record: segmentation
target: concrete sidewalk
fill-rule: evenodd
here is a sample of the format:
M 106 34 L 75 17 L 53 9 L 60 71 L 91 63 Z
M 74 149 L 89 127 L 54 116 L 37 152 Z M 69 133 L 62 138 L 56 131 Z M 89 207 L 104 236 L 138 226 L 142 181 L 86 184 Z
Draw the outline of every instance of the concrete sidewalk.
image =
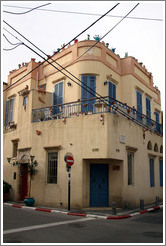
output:
M 15 208 L 26 209 L 30 209 L 38 211 L 56 213 L 60 213 L 68 215 L 78 216 L 87 217 L 91 217 L 107 219 L 122 219 L 129 218 L 136 215 L 151 212 L 155 210 L 159 210 L 164 208 L 163 207 L 162 203 L 159 203 L 159 205 L 156 205 L 155 203 L 144 206 L 144 210 L 140 210 L 140 208 L 130 209 L 126 208 L 126 209 L 121 208 L 117 208 L 116 210 L 116 214 L 113 214 L 112 208 L 95 208 L 75 209 L 71 209 L 69 212 L 67 209 L 61 208 L 53 208 L 42 206 L 31 207 L 27 206 L 23 203 L 7 202 L 3 204 L 6 205 L 11 206 Z

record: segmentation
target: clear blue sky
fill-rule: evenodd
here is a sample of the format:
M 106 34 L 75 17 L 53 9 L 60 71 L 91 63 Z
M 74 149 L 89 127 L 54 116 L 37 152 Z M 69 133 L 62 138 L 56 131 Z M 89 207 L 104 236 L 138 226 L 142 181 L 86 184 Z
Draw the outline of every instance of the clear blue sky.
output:
M 94 35 L 98 35 L 102 36 L 110 30 L 122 18 L 114 16 L 125 16 L 138 2 L 136 1 L 124 1 L 120 2 L 114 1 L 55 1 L 51 2 L 43 1 L 1 1 L 2 10 L 20 13 L 29 10 L 23 7 L 31 8 L 48 3 L 52 3 L 40 9 L 21 15 L 14 15 L 3 12 L 2 18 L 20 32 L 31 41 L 46 53 L 52 55 L 53 51 L 61 47 L 61 45 L 70 41 L 75 36 L 97 19 L 98 16 L 88 14 L 103 14 L 113 7 L 116 3 L 120 3 L 109 15 L 105 17 L 97 23 L 90 29 L 78 38 L 80 41 L 86 39 L 89 33 L 92 40 Z M 123 57 L 127 51 L 128 55 L 134 57 L 144 64 L 149 72 L 152 72 L 154 83 L 161 92 L 163 104 L 164 104 L 165 92 L 165 11 L 165 1 L 139 1 L 139 6 L 128 16 L 131 17 L 148 18 L 148 20 L 142 19 L 135 19 L 127 18 L 103 39 L 104 42 L 109 43 L 109 47 L 117 48 L 115 53 Z M 12 51 L 2 51 L 2 65 L 3 81 L 7 83 L 7 76 L 10 70 L 17 69 L 19 64 L 23 62 L 29 62 L 31 58 L 36 58 L 36 62 L 42 59 L 24 46 L 20 46 Z M 2 35 L 2 48 L 12 48 L 13 46 L 8 43 Z M 9 39 L 13 43 L 19 42 L 3 29 L 2 31 Z M 2 22 L 2 28 L 5 28 L 23 41 L 23 39 Z M 53 12 L 53 10 L 78 12 L 83 14 L 75 14 L 59 12 Z M 151 19 L 159 19 L 157 20 L 149 20 Z

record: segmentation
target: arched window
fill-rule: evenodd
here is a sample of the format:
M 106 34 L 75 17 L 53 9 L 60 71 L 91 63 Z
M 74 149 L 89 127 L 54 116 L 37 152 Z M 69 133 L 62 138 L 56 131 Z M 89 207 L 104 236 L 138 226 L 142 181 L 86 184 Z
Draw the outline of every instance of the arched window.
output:
M 163 153 L 163 146 L 161 144 L 160 149 L 160 153 Z
M 150 150 L 152 150 L 152 145 L 150 140 L 147 145 L 147 149 Z
M 158 152 L 158 146 L 156 142 L 154 146 L 154 151 L 157 152 Z

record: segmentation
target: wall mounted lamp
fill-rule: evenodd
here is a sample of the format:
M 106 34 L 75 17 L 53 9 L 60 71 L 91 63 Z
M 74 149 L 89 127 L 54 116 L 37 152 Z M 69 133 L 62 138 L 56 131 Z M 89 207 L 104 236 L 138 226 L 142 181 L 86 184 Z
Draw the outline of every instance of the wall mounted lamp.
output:
M 30 155 L 31 162 L 33 162 L 35 156 Z
M 67 85 L 70 86 L 72 85 L 71 82 L 68 82 Z
M 7 157 L 7 160 L 10 165 L 11 158 L 9 157 Z
M 104 86 L 108 84 L 108 81 L 105 81 L 104 84 Z

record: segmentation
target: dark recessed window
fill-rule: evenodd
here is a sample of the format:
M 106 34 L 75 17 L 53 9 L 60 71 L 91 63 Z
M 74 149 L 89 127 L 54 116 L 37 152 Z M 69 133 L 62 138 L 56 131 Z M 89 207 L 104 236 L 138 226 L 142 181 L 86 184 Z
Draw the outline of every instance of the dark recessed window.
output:
M 154 151 L 157 152 L 158 152 L 158 146 L 156 142 L 154 146 Z
M 147 145 L 147 149 L 150 150 L 152 150 L 152 144 L 150 140 Z
M 128 159 L 128 185 L 132 185 L 134 182 L 133 174 L 134 168 L 134 153 L 130 152 L 129 151 L 127 155 Z
M 56 152 L 48 152 L 48 164 L 47 168 L 48 166 L 47 171 L 47 183 L 52 183 L 56 184 L 57 182 L 57 169 L 58 157 L 58 153 Z
M 13 142 L 13 157 L 17 157 L 18 146 L 18 142 Z

